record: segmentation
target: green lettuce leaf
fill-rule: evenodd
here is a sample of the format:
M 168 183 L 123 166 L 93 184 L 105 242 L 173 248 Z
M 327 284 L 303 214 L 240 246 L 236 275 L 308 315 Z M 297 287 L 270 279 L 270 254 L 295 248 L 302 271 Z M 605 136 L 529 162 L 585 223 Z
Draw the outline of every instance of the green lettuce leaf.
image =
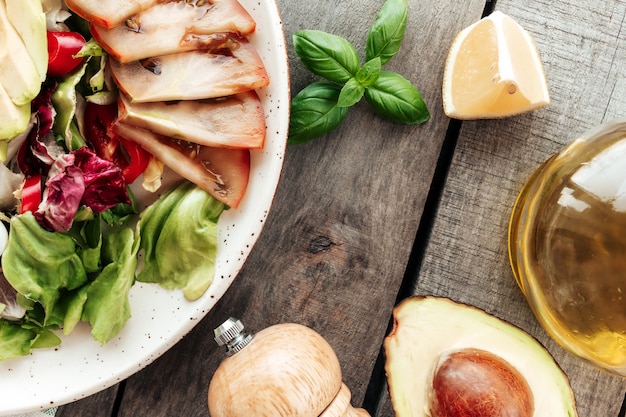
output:
M 30 351 L 33 343 L 38 335 L 35 331 L 23 328 L 18 324 L 13 323 L 6 320 L 0 319 L 0 361 L 16 357 L 27 355 Z
M 54 323 L 61 327 L 64 335 L 69 335 L 81 319 L 84 305 L 86 301 L 89 285 L 85 285 L 77 289 L 63 294 L 58 302 L 53 314 L 56 318 L 48 320 L 49 323 Z M 32 317 L 28 314 L 28 318 Z
M 48 329 L 41 329 L 36 337 L 33 342 L 31 347 L 32 349 L 45 348 L 49 348 L 59 346 L 61 343 L 61 339 L 52 331 Z
M 76 244 L 77 253 L 81 259 L 85 269 L 88 274 L 100 271 L 100 261 L 102 241 L 101 226 L 101 220 L 100 215 L 94 215 L 93 211 L 85 207 L 81 207 L 72 224 L 71 229 L 67 232 L 74 240 Z M 89 213 L 87 219 L 81 219 L 79 216 L 84 213 Z
M 53 131 L 60 142 L 64 143 L 68 150 L 75 150 L 83 146 L 87 143 L 80 133 L 75 118 L 78 98 L 76 90 L 76 86 L 81 80 L 85 72 L 88 63 L 86 62 L 69 76 L 59 83 L 52 95 L 51 99 L 57 114 L 54 120 Z
M 86 321 L 91 325 L 93 338 L 103 345 L 118 334 L 130 317 L 130 306 L 128 298 L 129 292 L 135 280 L 135 272 L 137 265 L 137 255 L 139 247 L 139 240 L 131 228 L 125 227 L 114 229 L 103 238 L 102 259 L 105 265 L 101 272 L 90 285 L 87 291 L 87 296 L 82 315 L 82 320 Z
M 33 326 L 25 325 L 3 319 L 0 319 L 0 361 L 22 356 L 28 355 L 32 349 L 41 348 L 48 348 L 60 345 L 61 341 L 59 337 L 50 329 Z
M 181 289 L 188 300 L 198 299 L 212 283 L 214 274 L 217 249 L 217 222 L 225 206 L 201 189 L 190 183 L 182 183 L 164 195 L 141 214 L 140 220 L 141 247 L 144 252 L 144 265 L 137 277 L 137 281 L 156 283 L 167 289 Z
M 11 218 L 9 240 L 1 259 L 3 271 L 8 282 L 22 295 L 41 304 L 45 313 L 43 326 L 54 310 L 62 291 L 75 289 L 87 283 L 87 275 L 73 239 L 68 235 L 46 231 L 39 225 L 31 212 L 27 212 Z

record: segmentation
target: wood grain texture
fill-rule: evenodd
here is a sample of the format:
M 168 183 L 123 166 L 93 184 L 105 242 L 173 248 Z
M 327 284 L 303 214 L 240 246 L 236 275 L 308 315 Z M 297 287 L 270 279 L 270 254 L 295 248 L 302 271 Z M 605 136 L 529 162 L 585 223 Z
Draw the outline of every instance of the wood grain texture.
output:
M 282 180 L 265 229 L 236 283 L 208 319 L 212 326 L 202 326 L 191 336 L 206 333 L 224 317 L 235 315 L 257 330 L 278 322 L 293 321 L 311 326 L 326 338 L 337 353 L 343 369 L 343 376 L 353 395 L 353 403 L 358 405 L 362 401 L 389 319 L 419 221 L 439 150 L 447 127 L 440 106 L 441 70 L 451 35 L 465 22 L 450 18 L 449 10 L 440 4 L 411 1 L 410 20 L 402 50 L 389 64 L 389 68 L 400 72 L 420 88 L 432 112 L 432 120 L 423 126 L 405 126 L 395 125 L 378 118 L 363 103 L 351 110 L 345 123 L 336 131 L 307 145 L 288 147 Z M 308 28 L 318 28 L 347 38 L 362 52 L 367 32 L 382 2 L 345 1 L 340 3 L 324 1 L 313 3 L 280 3 L 289 46 L 293 31 Z M 139 416 L 149 402 L 140 382 L 156 376 L 139 375 L 128 382 L 121 415 Z M 179 392 L 162 402 L 173 410 L 184 406 L 195 415 L 204 409 L 201 388 L 192 396 Z M 314 79 L 292 54 L 292 85 L 294 94 Z M 184 362 L 185 349 L 180 348 L 158 362 Z M 471 10 L 479 16 L 483 4 L 475 1 Z M 214 364 L 204 366 L 205 379 L 209 377 Z M 463 9 L 452 14 L 465 20 Z M 145 374 L 156 374 L 159 368 L 146 369 Z
M 344 381 L 353 393 L 352 403 L 358 407 L 363 401 L 402 280 L 449 123 L 441 107 L 441 87 L 444 63 L 451 41 L 460 30 L 480 18 L 486 1 L 409 1 L 409 23 L 401 51 L 386 67 L 402 74 L 419 87 L 431 112 L 431 120 L 422 126 L 400 126 L 378 118 L 363 102 L 354 107 L 338 130 L 306 145 L 288 146 L 281 181 L 266 225 L 243 269 L 225 296 L 197 327 L 165 355 L 126 381 L 118 416 L 208 416 L 206 393 L 211 377 L 224 356 L 212 339 L 214 328 L 231 315 L 241 319 L 252 333 L 281 322 L 294 322 L 310 326 L 326 338 L 339 357 Z M 464 122 L 430 237 L 423 262 L 415 281 L 415 293 L 439 294 L 480 307 L 527 330 L 545 344 L 572 380 L 581 416 L 617 416 L 625 387 L 623 381 L 602 373 L 574 359 L 554 343 L 539 326 L 513 280 L 506 249 L 506 235 L 511 207 L 524 181 L 539 164 L 579 134 L 600 122 L 626 113 L 626 52 L 622 27 L 626 12 L 626 5 L 616 0 L 600 0 L 592 5 L 570 0 L 535 0 L 526 2 L 500 0 L 497 8 L 512 16 L 532 33 L 545 64 L 553 104 L 534 113 L 505 120 Z M 278 0 L 290 54 L 292 95 L 316 79 L 299 62 L 292 48 L 291 34 L 300 29 L 319 29 L 345 37 L 362 53 L 368 31 L 383 0 L 307 1 Z M 117 387 L 61 408 L 58 416 L 94 415 L 101 410 L 111 413 Z M 394 416 L 385 392 L 376 417 Z
M 626 110 L 624 33 L 623 28 L 626 6 L 623 2 L 606 0 L 591 4 L 569 1 L 543 1 L 521 2 L 499 0 L 496 8 L 513 17 L 533 35 L 545 65 L 552 101 L 550 106 L 530 114 L 505 120 L 464 122 L 424 261 L 418 279 L 416 293 L 432 293 L 450 297 L 458 301 L 475 305 L 523 328 L 539 339 L 549 349 L 571 380 L 581 416 L 617 416 L 623 399 L 625 385 L 623 380 L 603 373 L 569 355 L 552 341 L 538 324 L 517 287 L 509 265 L 507 251 L 507 228 L 512 205 L 524 181 L 548 157 L 588 129 L 606 120 L 623 116 Z
M 94 394 L 86 399 L 74 402 L 58 408 L 58 410 L 55 417 L 74 417 L 78 416 L 101 417 L 111 417 L 114 412 L 115 402 L 119 386 L 119 384 L 98 393 Z
M 402 279 L 447 125 L 440 105 L 441 71 L 450 37 L 464 22 L 466 9 L 456 11 L 450 20 L 450 11 L 440 3 L 427 4 L 411 0 L 407 37 L 400 53 L 386 67 L 399 72 L 420 88 L 432 112 L 432 120 L 423 126 L 405 126 L 393 124 L 378 117 L 363 102 L 356 106 L 339 129 L 307 145 L 288 147 L 281 182 L 265 228 L 241 273 L 227 294 L 193 332 L 152 365 L 127 380 L 119 416 L 207 415 L 206 392 L 212 374 L 223 357 L 212 341 L 212 330 L 230 315 L 242 319 L 253 332 L 280 322 L 295 322 L 310 326 L 328 340 L 340 359 L 344 380 L 352 392 L 355 406 L 362 402 Z M 368 30 L 383 1 L 353 1 L 335 2 L 326 0 L 315 2 L 279 2 L 288 42 L 292 67 L 293 95 L 314 79 L 293 55 L 291 36 L 296 30 L 316 28 L 346 37 L 363 53 Z M 483 4 L 477 1 L 465 7 L 479 15 Z

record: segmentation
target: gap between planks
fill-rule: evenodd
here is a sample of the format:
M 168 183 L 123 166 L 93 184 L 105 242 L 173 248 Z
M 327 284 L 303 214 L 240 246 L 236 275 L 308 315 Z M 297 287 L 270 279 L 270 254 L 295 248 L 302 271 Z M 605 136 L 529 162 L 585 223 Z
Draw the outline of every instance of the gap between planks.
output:
M 435 170 L 432 183 L 426 200 L 422 217 L 416 235 L 405 273 L 396 300 L 396 304 L 405 298 L 414 294 L 418 279 L 420 269 L 444 188 L 449 168 L 454 154 L 462 123 L 458 120 L 451 119 L 446 134 Z M 362 407 L 368 411 L 372 416 L 376 416 L 386 387 L 386 378 L 384 368 L 384 352 L 381 346 L 365 395 Z M 482 15 L 484 17 L 492 13 L 495 9 L 497 0 L 486 0 Z M 626 392 L 621 407 L 617 417 L 626 417 Z M 392 324 L 391 316 L 386 333 L 390 331 Z
M 422 215 L 402 282 L 396 298 L 396 303 L 413 294 L 416 287 L 420 269 L 439 205 L 460 132 L 462 124 L 460 120 L 451 119 L 448 125 L 447 131 L 437 163 Z M 386 378 L 384 368 L 384 353 L 382 346 L 375 363 L 365 395 L 362 406 L 366 410 L 373 416 L 377 415 L 386 385 Z M 486 0 L 482 15 L 483 18 L 494 11 L 497 0 Z M 392 318 L 390 317 L 387 330 L 387 334 L 392 327 Z M 626 399 L 622 410 L 626 409 Z M 622 413 L 617 417 L 626 417 Z
M 407 297 L 413 295 L 421 265 L 431 232 L 450 164 L 454 153 L 462 122 L 457 120 L 450 120 L 435 170 L 422 215 L 402 282 L 396 297 L 396 304 Z M 375 416 L 380 404 L 386 385 L 386 378 L 384 370 L 384 353 L 381 347 L 367 387 L 362 407 L 368 411 L 370 415 Z M 392 324 L 391 316 L 386 333 L 390 331 Z

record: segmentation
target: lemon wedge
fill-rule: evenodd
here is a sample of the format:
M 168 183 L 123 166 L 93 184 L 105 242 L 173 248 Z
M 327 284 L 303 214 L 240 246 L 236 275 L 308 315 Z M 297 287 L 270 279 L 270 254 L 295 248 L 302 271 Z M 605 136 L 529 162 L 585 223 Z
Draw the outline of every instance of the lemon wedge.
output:
M 510 17 L 501 12 L 497 11 L 462 30 L 454 40 L 446 60 L 443 84 L 443 99 L 444 111 L 448 117 L 459 119 L 473 119 L 502 118 L 517 115 L 531 111 L 549 104 L 550 100 L 544 69 L 535 44 L 529 33 Z

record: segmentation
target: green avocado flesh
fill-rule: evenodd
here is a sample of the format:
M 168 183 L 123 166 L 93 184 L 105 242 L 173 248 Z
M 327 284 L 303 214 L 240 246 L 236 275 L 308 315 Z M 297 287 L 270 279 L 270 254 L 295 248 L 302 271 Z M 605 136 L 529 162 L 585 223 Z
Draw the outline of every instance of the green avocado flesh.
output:
M 30 102 L 39 92 L 46 73 L 48 56 L 45 17 L 39 0 L 1 0 L 0 5 L 0 59 L 3 64 L 0 68 L 0 141 L 7 141 L 24 132 L 27 128 L 30 117 Z
M 394 310 L 394 326 L 384 343 L 386 361 L 385 367 L 392 404 L 397 417 L 440 417 L 458 415 L 494 416 L 517 415 L 527 417 L 577 417 L 574 397 L 568 379 L 549 353 L 538 341 L 522 330 L 477 308 L 456 303 L 446 298 L 414 296 L 402 301 Z M 529 400 L 530 407 L 514 415 L 497 409 L 515 403 L 506 397 L 487 414 L 473 411 L 469 414 L 460 413 L 451 406 L 452 412 L 433 412 L 434 408 L 445 408 L 439 403 L 448 391 L 467 392 L 470 397 L 473 390 L 465 387 L 474 387 L 485 383 L 481 375 L 488 379 L 499 373 L 488 369 L 477 375 L 463 375 L 451 374 L 460 382 L 456 388 L 449 385 L 437 386 L 435 377 L 440 378 L 444 364 L 464 352 L 482 352 L 491 359 L 479 361 L 483 367 L 496 363 L 501 367 L 508 367 L 510 372 L 520 375 L 524 386 L 530 388 L 530 392 L 522 393 L 522 389 L 512 386 L 507 376 L 498 382 L 505 384 L 491 391 L 502 392 L 503 387 Z

